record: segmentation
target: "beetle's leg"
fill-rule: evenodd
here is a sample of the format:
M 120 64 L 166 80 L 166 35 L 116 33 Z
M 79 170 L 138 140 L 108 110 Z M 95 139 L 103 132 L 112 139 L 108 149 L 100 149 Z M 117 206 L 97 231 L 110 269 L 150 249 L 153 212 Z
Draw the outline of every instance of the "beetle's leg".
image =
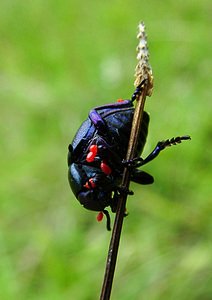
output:
M 143 165 L 149 162 L 158 156 L 160 152 L 166 148 L 166 147 L 170 147 L 170 146 L 179 144 L 180 143 L 184 140 L 189 140 L 191 139 L 190 136 L 186 135 L 186 136 L 179 137 L 168 139 L 167 140 L 158 142 L 158 143 L 155 148 L 141 163 L 141 165 Z
M 129 195 L 134 195 L 134 192 L 130 190 L 129 189 L 122 186 L 119 186 L 117 189 L 117 190 L 121 195 L 121 193 Z
M 120 195 L 121 191 L 123 194 L 123 192 L 128 192 L 126 193 L 131 195 L 134 193 L 128 190 L 127 191 L 122 189 L 122 191 L 121 190 L 121 188 L 117 188 L 119 189 L 114 190 L 114 193 L 112 198 L 111 199 L 110 208 L 111 206 L 111 210 L 114 214 L 117 210 L 117 207 Z M 126 208 L 125 207 L 124 217 L 128 215 Z
M 158 142 L 156 146 L 152 152 L 144 159 L 140 158 L 136 158 L 129 161 L 123 161 L 124 164 L 127 165 L 132 168 L 137 168 L 146 164 L 151 161 L 159 155 L 159 153 L 167 147 L 169 147 L 173 145 L 176 145 L 180 143 L 184 140 L 189 140 L 191 139 L 190 136 L 186 135 L 185 136 L 168 139 L 167 140 Z
M 106 227 L 108 231 L 111 231 L 111 223 L 110 216 L 108 211 L 104 209 L 103 212 L 106 217 L 107 222 L 106 223 Z
M 134 100 L 137 100 L 139 96 L 140 96 L 144 85 L 145 79 L 137 86 L 137 87 L 134 92 L 131 98 L 132 103 Z
M 146 185 L 148 184 L 152 184 L 154 182 L 154 178 L 149 174 L 143 171 L 137 169 L 133 169 L 132 171 L 131 178 L 132 181 L 137 183 L 140 184 Z

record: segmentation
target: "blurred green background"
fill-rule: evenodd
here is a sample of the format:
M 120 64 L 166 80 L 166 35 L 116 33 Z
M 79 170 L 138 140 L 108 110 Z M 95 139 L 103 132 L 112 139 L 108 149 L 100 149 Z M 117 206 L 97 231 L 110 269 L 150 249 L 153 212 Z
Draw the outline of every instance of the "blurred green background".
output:
M 193 140 L 163 152 L 158 159 L 144 168 L 155 176 L 155 184 L 151 186 L 130 185 L 136 194 L 128 199 L 129 216 L 125 219 L 111 299 L 182 299 L 212 299 L 212 214 L 211 139 L 212 135 L 211 114 L 211 73 L 212 69 L 211 48 L 211 26 L 212 4 L 210 0 L 166 1 L 91 1 L 87 2 L 46 0 L 24 1 L 2 0 L 0 4 L 0 98 L 1 106 L 0 115 L 1 175 L 0 186 L 0 300 L 21 299 L 49 299 L 54 300 L 65 299 L 90 300 L 99 299 L 110 235 L 105 228 L 105 222 L 98 224 L 95 220 L 95 213 L 84 210 L 75 199 L 70 190 L 67 179 L 67 148 L 80 124 L 85 119 L 90 108 L 122 98 L 129 98 L 133 92 L 134 70 L 136 62 L 137 26 L 140 19 L 146 22 L 151 64 L 154 72 L 155 86 L 152 97 L 147 99 L 146 108 L 151 115 L 148 140 L 143 156 L 147 155 L 159 140 L 189 133 Z

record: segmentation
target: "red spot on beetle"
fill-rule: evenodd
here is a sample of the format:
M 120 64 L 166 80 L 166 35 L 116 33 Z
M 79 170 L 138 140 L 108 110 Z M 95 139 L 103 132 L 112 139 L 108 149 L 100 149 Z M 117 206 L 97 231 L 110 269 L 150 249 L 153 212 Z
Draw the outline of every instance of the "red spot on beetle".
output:
M 97 216 L 98 217 L 96 217 L 98 222 L 101 222 L 104 216 L 103 212 L 99 212 Z
M 117 99 L 117 102 L 123 102 L 124 100 L 120 98 L 121 99 Z
M 110 167 L 109 167 L 105 161 L 102 161 L 100 166 L 103 173 L 107 174 L 105 175 L 110 175 L 112 171 Z

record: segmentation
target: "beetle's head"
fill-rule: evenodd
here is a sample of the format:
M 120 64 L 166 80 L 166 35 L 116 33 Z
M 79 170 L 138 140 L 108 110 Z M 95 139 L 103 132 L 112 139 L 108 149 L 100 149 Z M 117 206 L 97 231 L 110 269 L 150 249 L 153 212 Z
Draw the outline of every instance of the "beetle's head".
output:
M 109 201 L 111 197 L 111 193 L 91 189 L 92 190 L 81 191 L 78 195 L 78 197 L 77 197 L 80 203 L 87 209 L 95 211 L 103 211 L 105 207 L 109 205 L 110 204 Z
M 83 206 L 87 209 L 95 211 L 103 211 L 106 206 L 110 205 L 111 193 L 111 188 L 108 189 L 107 180 L 105 176 L 99 168 L 93 167 L 85 165 L 81 165 L 74 163 L 72 163 L 69 168 L 68 176 L 70 185 L 72 190 L 76 197 Z M 103 176 L 104 184 L 102 188 L 102 184 L 98 185 L 101 181 Z M 90 182 L 89 178 L 95 180 Z

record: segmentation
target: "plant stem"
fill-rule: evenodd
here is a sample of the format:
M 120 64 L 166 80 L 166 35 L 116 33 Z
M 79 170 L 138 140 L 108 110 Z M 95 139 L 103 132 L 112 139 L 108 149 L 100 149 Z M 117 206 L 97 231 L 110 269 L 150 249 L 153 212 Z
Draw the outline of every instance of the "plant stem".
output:
M 153 85 L 152 81 L 153 77 L 148 64 L 148 53 L 146 43 L 146 38 L 144 30 L 144 25 L 142 22 L 139 26 L 139 32 L 138 37 L 141 44 L 141 39 L 145 42 L 145 46 L 141 49 L 138 45 L 138 54 L 141 50 L 138 60 L 140 60 L 136 68 L 136 81 L 135 85 L 138 86 L 143 80 L 142 93 L 138 96 L 133 118 L 131 132 L 127 151 L 126 160 L 129 160 L 134 158 L 138 140 L 143 114 L 146 96 L 151 94 L 151 90 Z M 123 217 L 124 219 L 127 197 L 127 191 L 129 190 L 130 178 L 130 168 L 126 167 L 125 166 L 123 174 L 121 187 L 123 191 L 120 194 L 111 239 L 108 254 L 105 273 L 104 279 L 101 292 L 100 300 L 109 300 L 111 292 L 117 257 L 123 222 Z M 142 59 L 144 58 L 142 51 L 146 51 L 145 54 L 145 63 Z
M 106 300 L 110 299 L 110 297 L 115 268 L 117 258 L 118 250 L 122 228 L 123 221 L 125 210 L 127 197 L 127 193 L 123 192 L 120 196 L 119 200 L 113 229 L 109 248 L 104 279 L 101 293 L 100 300 Z M 146 96 L 146 88 L 144 88 L 141 98 L 138 102 L 137 107 L 136 105 L 134 116 L 132 128 L 131 135 L 129 143 L 127 159 L 130 159 L 134 157 L 134 152 L 136 148 L 139 132 L 139 128 L 142 121 L 143 110 Z M 130 169 L 125 167 L 123 175 L 122 184 L 123 190 L 128 190 L 130 181 Z

